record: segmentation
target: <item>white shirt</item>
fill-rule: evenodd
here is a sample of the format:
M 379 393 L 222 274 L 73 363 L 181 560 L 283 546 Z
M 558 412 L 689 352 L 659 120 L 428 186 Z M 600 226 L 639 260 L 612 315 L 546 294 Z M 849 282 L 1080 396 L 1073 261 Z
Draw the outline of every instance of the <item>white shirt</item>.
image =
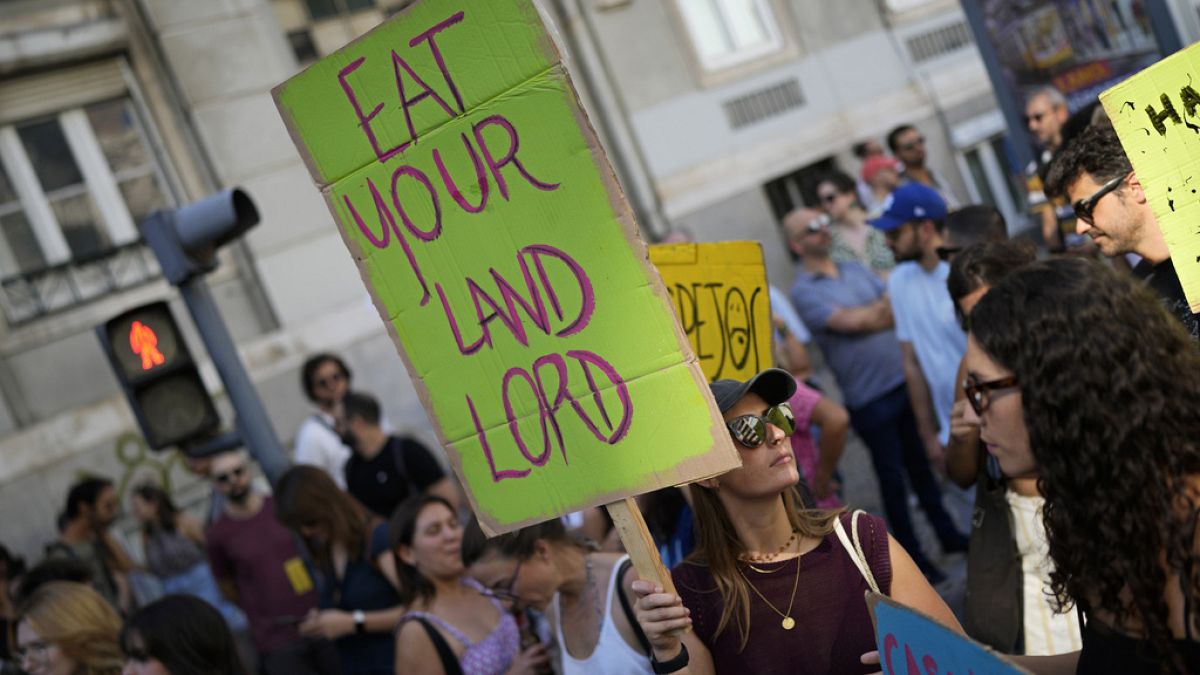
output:
M 305 464 L 315 466 L 327 472 L 341 489 L 346 490 L 344 466 L 351 453 L 351 449 L 344 445 L 334 430 L 334 419 L 331 415 L 318 411 L 308 416 L 301 425 L 296 436 L 294 454 L 294 461 L 299 464 Z
M 957 370 L 965 352 L 966 337 L 955 316 L 953 303 L 946 286 L 949 264 L 941 261 L 930 273 L 913 260 L 896 265 L 888 280 L 888 289 L 894 314 L 897 340 L 912 344 L 930 392 L 939 428 L 939 440 L 944 446 L 949 438 L 949 418 L 955 395 Z
M 617 572 L 629 555 L 625 555 L 615 563 L 609 578 L 605 595 L 605 609 L 598 642 L 591 654 L 586 659 L 577 659 L 568 653 L 563 636 L 561 611 L 558 593 L 553 597 L 555 636 L 560 648 L 563 675 L 649 675 L 653 673 L 648 656 L 641 654 L 632 648 L 620 633 L 613 620 L 612 611 L 623 611 L 615 594 L 619 583 Z
M 1022 599 L 1025 655 L 1052 655 L 1076 651 L 1082 648 L 1077 614 L 1072 609 L 1062 613 L 1055 613 L 1049 594 L 1049 576 L 1052 568 L 1042 514 L 1044 498 L 1036 496 L 1020 496 L 1009 490 L 1006 495 L 1012 517 L 1014 538 L 1021 561 L 1022 571 Z

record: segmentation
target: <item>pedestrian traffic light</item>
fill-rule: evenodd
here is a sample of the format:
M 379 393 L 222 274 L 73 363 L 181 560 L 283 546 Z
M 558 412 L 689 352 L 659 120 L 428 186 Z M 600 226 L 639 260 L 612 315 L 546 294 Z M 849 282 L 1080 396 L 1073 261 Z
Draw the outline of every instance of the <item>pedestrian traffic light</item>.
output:
M 97 334 L 128 400 L 150 448 L 158 450 L 211 434 L 219 427 L 220 419 L 179 329 L 166 302 L 157 302 L 132 309 L 96 327 Z
M 156 211 L 139 224 L 145 241 L 155 254 L 165 277 L 173 284 L 178 286 L 197 275 L 202 275 L 215 269 L 217 249 L 240 236 L 259 222 L 259 215 L 252 199 L 240 189 L 234 188 L 210 196 L 204 199 L 179 208 Z

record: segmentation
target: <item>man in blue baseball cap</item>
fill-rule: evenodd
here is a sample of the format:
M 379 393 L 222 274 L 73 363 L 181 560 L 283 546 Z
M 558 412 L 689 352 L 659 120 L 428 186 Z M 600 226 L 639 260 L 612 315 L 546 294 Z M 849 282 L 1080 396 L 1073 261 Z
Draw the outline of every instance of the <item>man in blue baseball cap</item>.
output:
M 931 461 L 940 462 L 948 439 L 950 411 L 953 406 L 958 366 L 965 351 L 965 336 L 955 317 L 954 305 L 945 286 L 950 267 L 946 260 L 950 251 L 945 245 L 944 226 L 947 210 L 946 203 L 936 191 L 920 183 L 910 182 L 899 187 L 887 198 L 882 216 L 869 222 L 884 233 L 898 263 L 888 281 L 888 290 L 895 318 L 896 334 L 900 344 L 906 381 L 921 437 Z

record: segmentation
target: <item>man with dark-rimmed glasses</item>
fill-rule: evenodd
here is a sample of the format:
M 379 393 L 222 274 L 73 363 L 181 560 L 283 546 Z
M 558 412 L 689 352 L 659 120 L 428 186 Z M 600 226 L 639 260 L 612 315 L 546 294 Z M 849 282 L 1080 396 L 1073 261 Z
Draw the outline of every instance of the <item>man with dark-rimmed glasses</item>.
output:
M 1066 145 L 1052 163 L 1047 176 L 1047 189 L 1053 194 L 1065 196 L 1072 204 L 1076 218 L 1076 232 L 1090 237 L 1105 255 L 1111 257 L 1133 253 L 1143 258 L 1134 270 L 1160 297 L 1169 311 L 1178 318 L 1195 340 L 1200 341 L 1200 316 L 1192 312 L 1184 294 L 1163 235 L 1141 183 L 1112 128 L 1104 125 L 1090 127 Z M 1178 199 L 1196 199 L 1195 195 L 1183 192 Z

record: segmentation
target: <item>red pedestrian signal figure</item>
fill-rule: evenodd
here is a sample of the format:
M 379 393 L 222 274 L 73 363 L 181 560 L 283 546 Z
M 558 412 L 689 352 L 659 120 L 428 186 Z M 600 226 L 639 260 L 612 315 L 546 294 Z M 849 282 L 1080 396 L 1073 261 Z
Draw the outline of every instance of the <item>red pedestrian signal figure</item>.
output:
M 163 364 L 165 360 L 164 356 L 157 348 L 158 338 L 152 329 L 139 321 L 134 321 L 131 326 L 129 338 L 132 351 L 141 357 L 142 370 L 147 371 L 155 366 Z

